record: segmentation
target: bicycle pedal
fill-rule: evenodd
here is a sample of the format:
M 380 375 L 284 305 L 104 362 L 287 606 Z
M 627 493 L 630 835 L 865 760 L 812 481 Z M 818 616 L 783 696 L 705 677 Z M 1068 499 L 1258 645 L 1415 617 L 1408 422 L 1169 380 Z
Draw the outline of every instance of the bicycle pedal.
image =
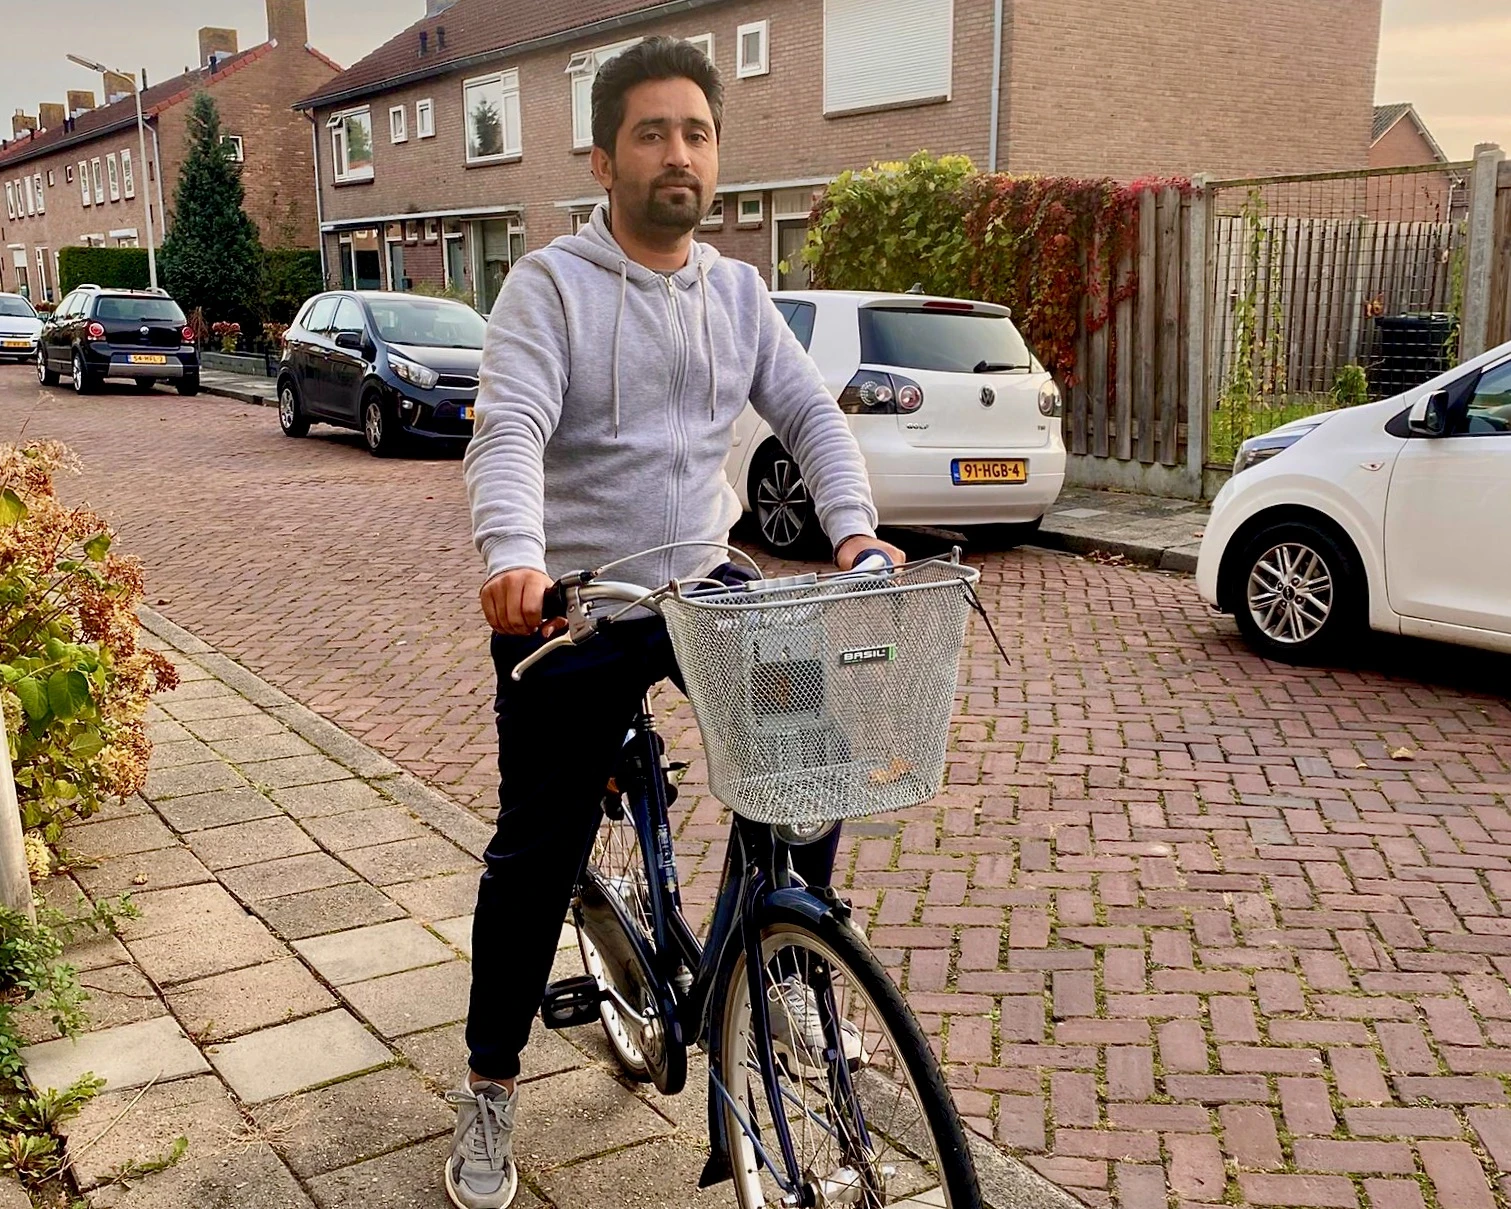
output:
M 604 996 L 595 979 L 590 974 L 550 983 L 545 991 L 540 1010 L 541 1019 L 546 1028 L 554 1030 L 596 1023 L 599 1018 L 599 1008 Z

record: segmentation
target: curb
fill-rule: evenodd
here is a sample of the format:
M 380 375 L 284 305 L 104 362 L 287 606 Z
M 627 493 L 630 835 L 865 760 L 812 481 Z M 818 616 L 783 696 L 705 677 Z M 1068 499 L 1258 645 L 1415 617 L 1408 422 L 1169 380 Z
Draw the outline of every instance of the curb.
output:
M 1111 538 L 1100 538 L 1043 528 L 1024 544 L 1085 556 L 1098 552 L 1121 555 L 1130 563 L 1163 571 L 1192 574 L 1196 571 L 1197 555 L 1186 547 L 1165 547 Z
M 271 407 L 277 405 L 275 400 L 265 398 L 252 392 L 229 387 L 214 386 L 206 384 L 201 381 L 201 393 L 213 396 L 225 398 L 248 404 Z

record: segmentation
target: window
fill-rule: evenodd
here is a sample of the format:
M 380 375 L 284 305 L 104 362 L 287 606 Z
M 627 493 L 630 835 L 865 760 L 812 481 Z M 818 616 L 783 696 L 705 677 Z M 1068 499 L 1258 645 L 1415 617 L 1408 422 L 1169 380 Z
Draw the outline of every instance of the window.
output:
M 73 167 L 69 166 L 65 168 L 65 183 L 71 184 L 75 181 L 75 176 Z
M 811 342 L 816 315 L 816 308 L 813 303 L 790 300 L 778 299 L 775 304 L 780 314 L 804 349 L 808 350 Z
M 8 220 L 15 220 L 17 216 L 16 211 L 16 205 L 15 188 L 13 182 L 7 181 L 5 185 Z
M 46 176 L 46 183 L 49 188 L 55 187 L 55 175 L 53 170 L 48 170 Z
M 404 226 L 404 239 L 406 243 L 417 243 L 419 240 L 419 223 L 415 220 L 406 220 Z
M 91 160 L 90 164 L 93 192 L 93 201 L 95 205 L 103 205 L 105 197 L 102 172 L 101 159 L 97 157 Z
M 1023 339 L 1009 318 L 999 313 L 977 312 L 929 311 L 899 307 L 862 307 L 858 313 L 862 363 L 949 373 L 971 373 L 980 362 L 1026 370 L 1031 364 L 1031 357 Z
M 111 152 L 105 158 L 108 180 L 110 201 L 116 202 L 121 199 L 117 154 Z
M 439 223 L 437 219 L 426 219 L 424 222 L 424 241 L 428 243 L 436 243 L 439 237 Z
M 592 144 L 591 111 L 591 92 L 596 73 L 609 60 L 638 43 L 641 39 L 632 39 L 620 43 L 575 53 L 569 61 L 566 72 L 571 78 L 573 114 L 573 147 L 579 149 L 590 148 Z
M 1505 362 L 1484 371 L 1476 384 L 1473 396 L 1468 400 L 1466 419 L 1452 429 L 1455 435 L 1503 435 L 1511 433 L 1511 362 Z
M 91 205 L 92 195 L 90 186 L 88 165 L 86 161 L 80 161 L 77 166 L 78 170 L 78 178 L 81 188 L 82 204 L 87 207 Z
M 39 173 L 34 176 L 33 181 L 36 200 L 36 208 L 38 214 L 45 214 L 45 201 L 43 187 L 43 176 Z
M 737 30 L 737 77 L 744 78 L 766 75 L 769 71 L 769 21 L 763 21 L 742 25 Z
M 468 163 L 492 162 L 521 155 L 521 128 L 518 72 L 513 70 L 463 81 L 466 140 L 466 159 Z
M 26 177 L 22 182 L 25 199 L 26 215 L 31 216 L 36 216 L 36 200 L 32 177 Z
M 716 196 L 708 212 L 701 221 L 701 225 L 707 227 L 722 227 L 724 223 L 724 199 Z
M 696 47 L 712 62 L 714 61 L 714 42 L 712 33 L 706 33 L 687 38 L 686 41 Z
M 365 323 L 360 305 L 352 298 L 344 297 L 340 299 L 336 314 L 330 330 L 333 334 L 346 332 L 361 334 L 365 332 Z
M 952 0 L 824 0 L 824 112 L 828 114 L 949 98 L 950 93 L 953 44 Z
M 51 301 L 52 293 L 48 275 L 48 250 L 38 246 L 35 250 L 35 258 L 38 280 L 39 292 L 42 299 Z
M 763 195 L 758 193 L 740 195 L 738 202 L 738 225 L 760 224 L 763 219 Z
M 331 132 L 334 179 L 338 182 L 369 180 L 373 178 L 373 149 L 370 110 L 365 108 L 333 115 L 326 123 Z
M 406 142 L 408 138 L 407 125 L 407 108 L 401 105 L 390 108 L 389 112 L 390 124 L 390 137 L 391 143 L 396 144 Z
M 100 295 L 95 308 L 95 318 L 117 322 L 163 322 L 181 324 L 187 322 L 184 313 L 176 302 L 169 298 L 151 298 L 135 296 Z
M 304 323 L 305 330 L 310 332 L 319 333 L 329 330 L 333 320 L 338 300 L 337 296 L 325 296 L 316 300 Z
M 132 199 L 135 195 L 134 175 L 132 158 L 130 150 L 124 148 L 120 154 L 120 162 L 122 178 L 123 194 L 125 198 Z
M 223 135 L 221 141 L 223 146 L 228 148 L 228 159 L 232 162 L 240 163 L 244 162 L 244 145 L 241 135 Z
M 434 137 L 434 108 L 432 99 L 425 99 L 416 102 L 415 109 L 415 116 L 416 136 L 421 139 Z
M 591 223 L 592 210 L 578 210 L 571 212 L 570 216 L 572 233 L 577 234 Z

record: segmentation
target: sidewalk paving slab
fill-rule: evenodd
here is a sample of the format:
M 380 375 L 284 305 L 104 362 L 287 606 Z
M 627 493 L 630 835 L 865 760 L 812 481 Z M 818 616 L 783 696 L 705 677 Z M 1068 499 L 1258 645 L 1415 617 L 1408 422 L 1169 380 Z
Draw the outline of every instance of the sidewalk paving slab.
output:
M 253 1031 L 338 1007 L 335 997 L 311 975 L 302 963 L 289 957 L 175 986 L 166 992 L 167 1002 L 190 1036 L 202 1044 L 220 1042 Z
M 338 1010 L 253 1033 L 209 1049 L 210 1058 L 219 1073 L 242 1100 L 252 1104 L 288 1095 L 391 1063 L 393 1054 L 346 1010 Z
M 414 920 L 408 918 L 294 942 L 293 946 L 325 981 L 337 986 L 353 983 L 454 960 L 454 952 Z
M 309 937 L 392 920 L 405 916 L 403 908 L 378 889 L 365 883 L 354 881 L 343 884 L 325 886 L 284 896 L 252 901 L 252 908 L 276 932 L 290 942 Z
M 149 1020 L 87 1032 L 76 1038 L 55 1040 L 24 1048 L 22 1055 L 30 1081 L 38 1088 L 67 1088 L 83 1074 L 92 1072 L 114 1090 L 132 1089 L 156 1080 L 169 1080 L 209 1070 L 203 1055 L 170 1015 Z
M 343 986 L 341 990 L 344 997 L 379 1033 L 390 1040 L 407 1034 L 464 1019 L 467 1012 L 470 983 L 470 964 L 456 959 L 451 961 Z
M 276 898 L 357 881 L 357 876 L 348 867 L 324 852 L 314 851 L 224 870 L 220 876 L 227 888 L 253 906 L 264 899 Z

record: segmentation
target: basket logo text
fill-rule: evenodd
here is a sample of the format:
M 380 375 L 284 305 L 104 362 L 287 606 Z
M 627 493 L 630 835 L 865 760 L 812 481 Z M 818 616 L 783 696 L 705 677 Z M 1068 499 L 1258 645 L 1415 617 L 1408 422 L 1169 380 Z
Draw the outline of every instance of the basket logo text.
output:
M 897 654 L 897 646 L 889 644 L 840 651 L 840 666 L 851 666 L 872 661 L 895 661 Z

